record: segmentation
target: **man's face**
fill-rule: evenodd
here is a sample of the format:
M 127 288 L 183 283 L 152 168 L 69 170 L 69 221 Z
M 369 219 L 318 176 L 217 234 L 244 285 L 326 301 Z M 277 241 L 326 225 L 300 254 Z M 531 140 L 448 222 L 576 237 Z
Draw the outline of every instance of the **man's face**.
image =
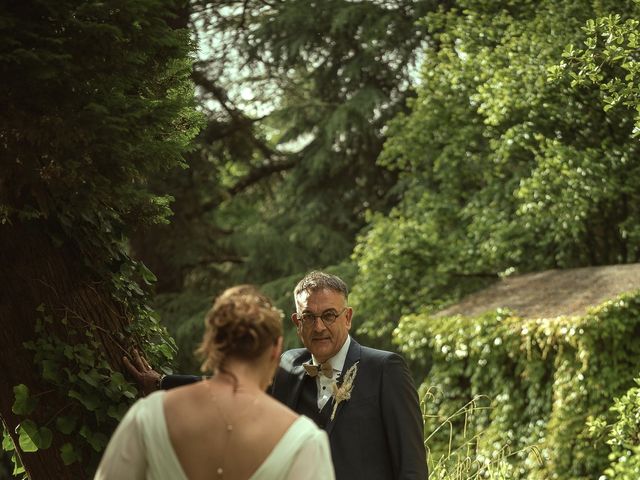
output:
M 351 326 L 352 309 L 346 306 L 346 300 L 341 293 L 326 288 L 311 292 L 303 291 L 296 298 L 297 313 L 292 314 L 292 319 L 297 328 L 297 333 L 304 345 L 314 356 L 318 362 L 323 363 L 336 354 L 344 344 Z M 330 312 L 339 315 L 332 324 L 326 325 L 319 316 Z M 301 317 L 305 314 L 312 314 L 318 316 L 312 321 L 303 322 Z

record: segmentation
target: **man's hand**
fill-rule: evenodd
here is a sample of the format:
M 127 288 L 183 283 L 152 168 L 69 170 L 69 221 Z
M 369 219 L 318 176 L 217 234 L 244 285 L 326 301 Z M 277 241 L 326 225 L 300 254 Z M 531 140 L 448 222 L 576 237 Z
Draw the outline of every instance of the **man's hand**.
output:
M 132 356 L 133 364 L 127 357 L 123 357 L 123 362 L 128 371 L 133 377 L 145 396 L 151 393 L 159 388 L 160 381 L 162 377 L 159 373 L 152 369 L 146 359 L 140 355 L 138 351 L 134 348 Z

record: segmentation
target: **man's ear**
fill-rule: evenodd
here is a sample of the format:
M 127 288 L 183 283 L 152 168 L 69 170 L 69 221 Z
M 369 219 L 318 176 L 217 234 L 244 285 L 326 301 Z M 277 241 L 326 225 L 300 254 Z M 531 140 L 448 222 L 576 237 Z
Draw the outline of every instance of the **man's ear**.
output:
M 292 321 L 296 328 L 296 333 L 299 339 L 299 340 L 303 341 L 302 334 L 302 326 L 301 319 L 298 318 L 297 313 L 293 313 L 291 316 Z
M 350 307 L 348 307 L 346 313 L 345 311 L 346 317 L 346 323 L 345 323 L 348 330 L 351 328 L 351 322 L 353 313 L 353 309 Z

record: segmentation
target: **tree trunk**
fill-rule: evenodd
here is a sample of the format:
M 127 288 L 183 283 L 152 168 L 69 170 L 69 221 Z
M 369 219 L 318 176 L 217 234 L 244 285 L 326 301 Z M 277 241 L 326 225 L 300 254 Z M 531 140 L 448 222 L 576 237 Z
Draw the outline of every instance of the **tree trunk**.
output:
M 129 322 L 121 307 L 111 298 L 101 281 L 84 263 L 90 259 L 82 255 L 76 243 L 71 239 L 67 238 L 54 226 L 39 221 L 26 224 L 0 225 L 0 367 L 0 413 L 17 446 L 16 429 L 21 419 L 11 411 L 14 398 L 13 386 L 26 384 L 32 395 L 39 395 L 40 403 L 46 405 L 47 419 L 38 407 L 31 417 L 38 425 L 47 425 L 53 431 L 53 442 L 50 448 L 32 453 L 19 452 L 27 471 L 31 479 L 79 479 L 88 477 L 80 461 L 65 467 L 60 454 L 60 447 L 68 440 L 56 428 L 50 412 L 57 412 L 65 408 L 70 399 L 43 380 L 41 373 L 34 364 L 33 351 L 25 348 L 24 343 L 38 338 L 35 329 L 36 321 L 44 315 L 36 309 L 43 304 L 54 320 L 47 328 L 48 333 L 66 339 L 68 329 L 75 327 L 81 331 L 92 330 L 100 348 L 114 369 L 123 370 L 121 360 L 125 346 L 115 338 Z M 69 320 L 67 326 L 57 320 L 65 317 Z M 52 241 L 52 233 L 58 241 Z

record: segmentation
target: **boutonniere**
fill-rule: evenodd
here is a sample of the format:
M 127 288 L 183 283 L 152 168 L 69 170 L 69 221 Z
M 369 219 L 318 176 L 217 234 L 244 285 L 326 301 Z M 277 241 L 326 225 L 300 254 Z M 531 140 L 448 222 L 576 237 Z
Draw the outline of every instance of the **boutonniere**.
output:
M 357 367 L 359 362 L 357 362 L 347 370 L 344 376 L 344 379 L 339 388 L 335 382 L 332 384 L 334 401 L 333 410 L 331 416 L 331 420 L 334 419 L 338 406 L 342 401 L 346 401 L 350 399 L 352 388 L 353 390 L 353 385 L 357 372 Z

